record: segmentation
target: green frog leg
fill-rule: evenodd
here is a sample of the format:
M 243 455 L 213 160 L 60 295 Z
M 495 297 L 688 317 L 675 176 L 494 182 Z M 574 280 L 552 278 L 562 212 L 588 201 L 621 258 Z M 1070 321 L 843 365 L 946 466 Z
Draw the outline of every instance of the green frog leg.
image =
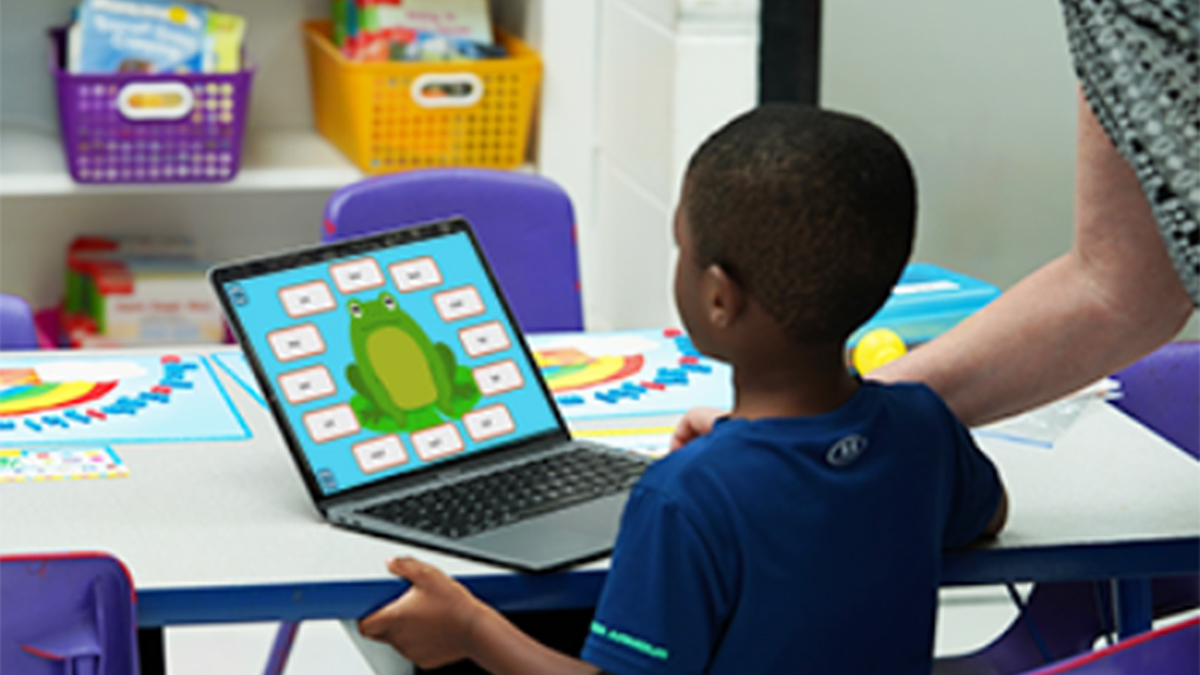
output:
M 470 368 L 458 365 L 457 360 L 452 350 L 444 343 L 436 343 L 434 347 L 440 360 L 445 366 L 446 381 L 451 383 L 450 391 L 439 397 L 437 404 L 438 408 L 446 415 L 456 419 L 472 409 L 481 397 Z
M 414 410 L 408 411 L 406 424 L 404 429 L 408 431 L 415 431 L 444 424 L 445 420 L 438 410 L 438 405 L 433 404 Z
M 351 363 L 346 368 L 346 378 L 356 394 L 350 401 L 351 407 L 362 426 L 377 431 L 393 431 L 405 429 L 406 419 L 396 419 L 392 416 L 387 414 L 376 404 L 363 380 L 357 364 Z M 404 411 L 397 411 L 403 416 Z

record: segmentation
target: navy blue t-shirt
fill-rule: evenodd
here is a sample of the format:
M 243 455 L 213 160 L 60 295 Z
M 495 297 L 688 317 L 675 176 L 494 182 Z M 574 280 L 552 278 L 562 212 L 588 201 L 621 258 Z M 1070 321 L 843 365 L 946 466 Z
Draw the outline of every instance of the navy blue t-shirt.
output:
M 923 385 L 864 383 L 852 399 L 835 411 L 812 417 L 719 421 L 713 431 L 651 466 L 633 490 L 624 514 L 608 575 L 582 659 L 616 675 L 648 673 L 876 673 L 929 675 L 931 667 L 940 561 L 943 549 L 968 544 L 980 534 L 997 508 L 1002 490 L 995 468 L 936 394 Z

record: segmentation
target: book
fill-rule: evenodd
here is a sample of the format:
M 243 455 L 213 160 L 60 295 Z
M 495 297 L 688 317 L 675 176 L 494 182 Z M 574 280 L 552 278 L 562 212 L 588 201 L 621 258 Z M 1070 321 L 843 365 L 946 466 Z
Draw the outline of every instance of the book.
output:
M 494 48 L 493 30 L 487 0 L 333 0 L 331 4 L 332 40 L 346 57 L 353 60 L 373 62 L 403 60 L 441 61 L 496 57 L 503 52 Z
M 70 34 L 73 43 L 69 49 L 69 71 L 77 73 L 192 73 L 203 72 L 209 9 L 201 5 L 184 2 L 162 2 L 158 0 L 85 0 L 79 7 L 77 21 Z
M 208 15 L 205 49 L 203 59 L 203 73 L 235 73 L 241 70 L 242 47 L 245 33 L 245 19 L 240 16 L 211 10 Z

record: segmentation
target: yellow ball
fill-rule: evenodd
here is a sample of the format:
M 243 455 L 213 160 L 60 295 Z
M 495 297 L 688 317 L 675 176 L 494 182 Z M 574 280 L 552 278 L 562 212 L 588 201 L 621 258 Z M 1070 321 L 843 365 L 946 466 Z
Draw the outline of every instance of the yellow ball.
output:
M 907 349 L 905 344 L 898 334 L 888 328 L 878 328 L 870 331 L 862 337 L 853 351 L 852 360 L 854 366 L 860 375 L 864 375 L 877 368 L 905 354 Z

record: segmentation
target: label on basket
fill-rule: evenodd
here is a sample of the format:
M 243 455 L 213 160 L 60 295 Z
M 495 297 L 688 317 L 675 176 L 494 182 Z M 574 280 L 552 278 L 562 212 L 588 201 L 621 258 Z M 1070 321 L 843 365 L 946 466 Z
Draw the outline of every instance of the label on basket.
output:
M 470 72 L 458 73 L 426 73 L 416 78 L 411 87 L 411 95 L 415 103 L 425 108 L 468 107 L 478 102 L 484 94 L 484 84 L 479 76 Z
M 185 117 L 192 111 L 194 100 L 192 91 L 186 84 L 179 82 L 137 82 L 126 85 L 118 94 L 117 105 L 120 112 L 127 119 L 136 121 L 149 120 L 176 120 Z

